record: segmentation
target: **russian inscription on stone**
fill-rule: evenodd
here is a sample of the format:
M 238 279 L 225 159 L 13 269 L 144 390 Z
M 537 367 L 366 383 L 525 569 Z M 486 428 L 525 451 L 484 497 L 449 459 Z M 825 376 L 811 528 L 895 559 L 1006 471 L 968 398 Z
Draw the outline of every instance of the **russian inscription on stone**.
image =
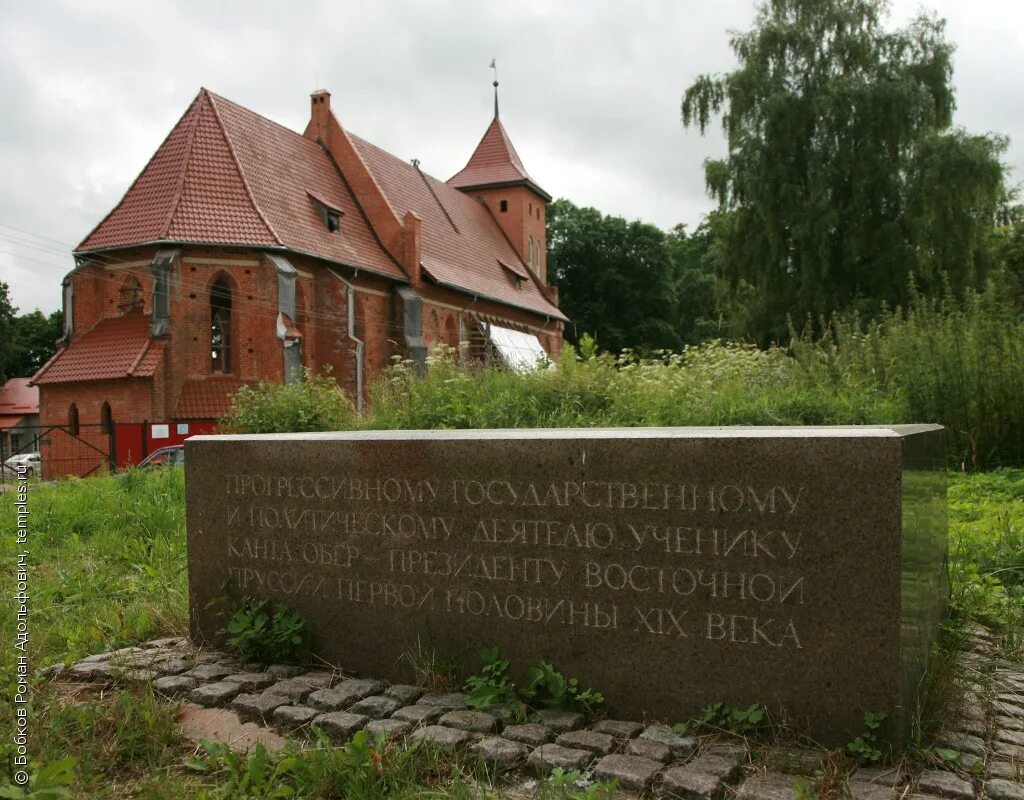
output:
M 245 596 L 282 600 L 309 620 L 318 654 L 348 670 L 401 682 L 411 678 L 409 653 L 430 648 L 474 671 L 479 648 L 496 645 L 519 666 L 541 657 L 601 692 L 618 715 L 676 722 L 715 702 L 783 709 L 820 741 L 843 742 L 860 729 L 864 711 L 889 710 L 899 730 L 905 723 L 946 596 L 945 457 L 943 430 L 936 425 L 886 428 L 770 428 L 391 432 L 195 437 L 186 442 L 189 573 L 193 635 L 200 641 L 220 642 L 225 612 Z

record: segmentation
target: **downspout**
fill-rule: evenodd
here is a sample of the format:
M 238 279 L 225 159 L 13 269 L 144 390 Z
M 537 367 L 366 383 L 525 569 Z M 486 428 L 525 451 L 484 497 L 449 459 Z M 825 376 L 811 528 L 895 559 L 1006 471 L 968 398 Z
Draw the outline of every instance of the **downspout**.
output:
M 356 371 L 356 405 L 358 413 L 363 414 L 363 392 L 364 370 L 363 361 L 364 343 L 355 336 L 355 288 L 350 282 L 332 269 L 328 268 L 329 272 L 346 286 L 347 325 L 347 338 L 355 344 L 356 357 L 355 361 Z

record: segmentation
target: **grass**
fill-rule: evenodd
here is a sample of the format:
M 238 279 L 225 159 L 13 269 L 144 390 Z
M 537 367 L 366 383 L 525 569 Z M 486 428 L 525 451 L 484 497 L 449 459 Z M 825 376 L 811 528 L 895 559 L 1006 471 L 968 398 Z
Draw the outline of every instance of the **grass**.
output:
M 162 798 L 365 797 L 479 797 L 486 782 L 473 765 L 421 755 L 408 757 L 364 742 L 365 751 L 347 753 L 315 743 L 255 762 L 216 749 L 196 755 L 193 746 L 181 740 L 173 724 L 174 708 L 139 690 L 90 695 L 72 703 L 59 694 L 55 684 L 37 682 L 34 694 L 32 756 L 38 767 L 75 757 L 69 796 L 79 798 Z M 184 633 L 187 626 L 183 472 L 174 468 L 34 487 L 31 491 L 31 660 L 33 669 L 161 636 Z M 954 620 L 978 619 L 1002 634 L 1005 651 L 1020 653 L 1024 603 L 1024 469 L 1005 469 L 986 473 L 950 474 L 949 510 Z M 5 585 L 11 585 L 15 560 L 13 536 L 0 540 Z M 14 494 L 0 494 L 0 525 L 9 532 L 14 526 Z M 428 649 L 418 655 L 424 669 L 447 677 L 443 662 Z M 5 636 L 10 641 L 14 620 L 12 603 L 0 605 Z M 0 748 L 0 787 L 9 777 L 10 751 Z M 6 655 L 0 673 L 5 686 L 13 683 L 13 666 Z M 293 795 L 276 795 L 263 777 L 274 774 L 274 787 L 291 786 Z M 922 726 L 933 727 L 942 710 L 926 710 Z M 11 706 L 2 704 L 0 718 L 11 727 Z M 547 786 L 543 791 L 570 795 L 578 789 Z

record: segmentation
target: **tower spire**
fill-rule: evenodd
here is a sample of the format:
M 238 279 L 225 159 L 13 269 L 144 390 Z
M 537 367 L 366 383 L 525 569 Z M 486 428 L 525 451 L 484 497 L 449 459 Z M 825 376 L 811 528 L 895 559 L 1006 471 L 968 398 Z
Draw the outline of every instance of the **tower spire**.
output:
M 498 118 L 499 114 L 498 91 L 499 81 L 498 83 L 497 74 L 496 61 L 493 57 L 490 66 L 490 67 L 494 72 L 494 79 L 493 83 L 494 91 L 494 117 Z

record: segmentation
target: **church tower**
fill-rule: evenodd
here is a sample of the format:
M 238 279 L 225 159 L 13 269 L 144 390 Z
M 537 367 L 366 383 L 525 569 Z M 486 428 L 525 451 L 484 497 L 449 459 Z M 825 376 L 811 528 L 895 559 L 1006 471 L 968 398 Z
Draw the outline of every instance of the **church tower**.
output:
M 498 83 L 495 79 L 494 117 L 466 166 L 446 183 L 478 199 L 485 203 L 523 261 L 539 279 L 542 284 L 547 285 L 546 207 L 552 198 L 528 174 L 500 120 L 497 93 Z

